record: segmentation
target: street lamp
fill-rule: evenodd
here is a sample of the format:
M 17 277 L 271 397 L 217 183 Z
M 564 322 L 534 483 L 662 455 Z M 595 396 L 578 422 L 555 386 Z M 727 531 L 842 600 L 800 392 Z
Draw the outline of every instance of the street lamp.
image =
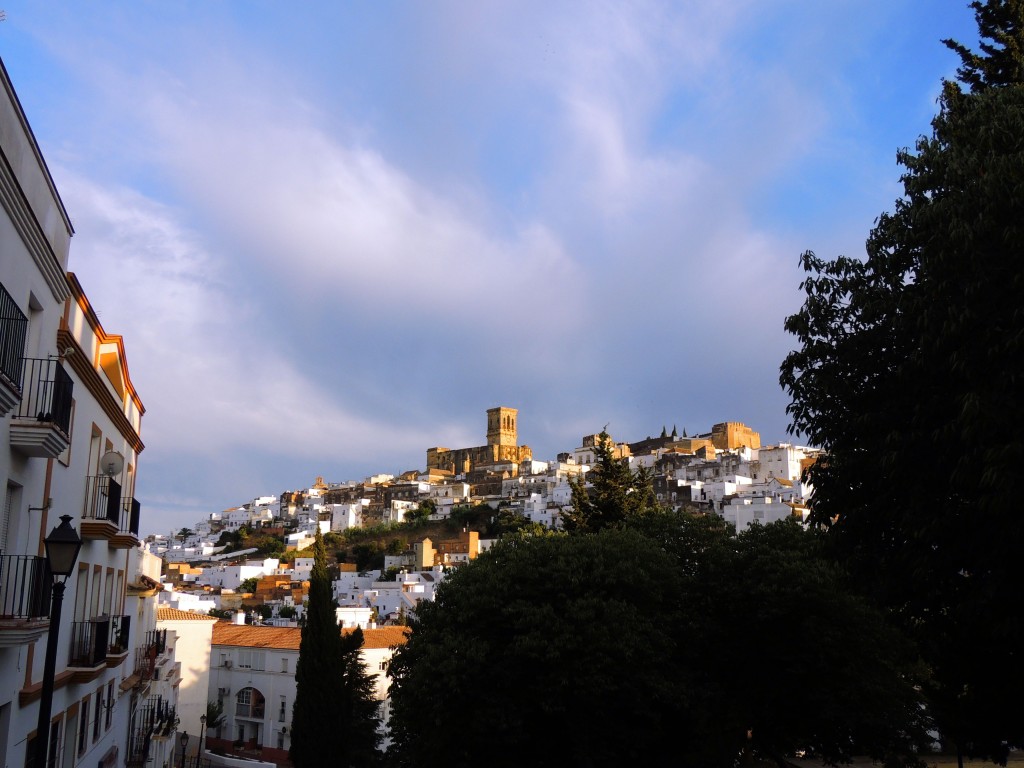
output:
M 207 716 L 204 714 L 200 716 L 201 729 L 197 755 L 201 758 L 203 753 L 203 741 L 207 719 Z
M 34 764 L 38 768 L 46 768 L 48 755 L 49 735 L 57 649 L 62 605 L 67 579 L 70 575 L 82 546 L 82 541 L 77 532 L 70 524 L 71 516 L 62 515 L 60 524 L 54 527 L 44 541 L 47 568 L 52 577 L 51 609 L 35 743 L 36 747 Z
M 183 768 L 186 764 L 185 759 L 185 755 L 188 742 L 190 738 L 186 730 L 180 735 L 181 753 L 181 765 Z

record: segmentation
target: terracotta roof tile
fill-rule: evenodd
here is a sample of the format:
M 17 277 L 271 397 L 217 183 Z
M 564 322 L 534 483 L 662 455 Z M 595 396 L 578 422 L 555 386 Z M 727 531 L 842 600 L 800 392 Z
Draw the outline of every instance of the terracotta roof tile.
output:
M 270 627 L 243 625 L 222 621 L 214 625 L 212 641 L 212 645 L 271 648 L 289 650 L 299 650 L 301 629 L 297 627 Z M 363 630 L 365 648 L 387 648 L 405 643 L 409 631 L 408 627 L 394 626 Z M 345 630 L 346 634 L 352 630 Z
M 194 612 L 180 610 L 176 609 L 161 607 L 157 609 L 157 621 L 178 621 L 185 620 L 208 621 L 219 621 L 214 617 Z

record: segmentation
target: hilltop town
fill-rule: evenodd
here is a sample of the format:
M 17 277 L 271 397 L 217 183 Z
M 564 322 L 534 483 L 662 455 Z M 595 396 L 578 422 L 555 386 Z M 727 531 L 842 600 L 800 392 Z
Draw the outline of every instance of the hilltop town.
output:
M 583 435 L 579 446 L 549 462 L 535 459 L 529 446 L 518 444 L 517 409 L 498 406 L 487 411 L 486 445 L 467 448 L 432 447 L 426 450 L 426 468 L 396 476 L 381 474 L 356 482 L 330 483 L 319 477 L 309 488 L 256 497 L 246 504 L 214 514 L 173 535 L 147 537 L 143 555 L 161 585 L 158 598 L 160 625 L 196 635 L 211 663 L 195 686 L 223 709 L 223 724 L 207 743 L 241 754 L 258 752 L 266 759 L 285 761 L 289 742 L 287 725 L 295 695 L 294 672 L 313 558 L 309 550 L 318 528 L 338 562 L 332 571 L 337 620 L 343 630 L 364 632 L 363 659 L 375 679 L 375 694 L 381 702 L 385 748 L 389 713 L 387 665 L 395 646 L 404 643 L 404 626 L 452 570 L 484 553 L 505 532 L 529 528 L 559 529 L 572 501 L 571 478 L 585 478 L 596 461 L 600 434 Z M 664 427 L 660 436 L 607 444 L 614 459 L 647 472 L 660 505 L 717 514 L 740 529 L 787 518 L 806 519 L 809 488 L 801 482 L 803 470 L 818 456 L 817 450 L 788 444 L 762 446 L 759 433 L 740 422 L 723 422 L 693 437 Z M 213 625 L 206 616 L 223 619 Z
M 465 448 L 430 447 L 426 452 L 426 468 L 394 476 L 381 473 L 357 482 L 327 483 L 320 476 L 309 488 L 256 497 L 241 506 L 215 513 L 174 535 L 147 537 L 148 550 L 164 559 L 166 578 L 176 587 L 175 607 L 191 610 L 244 610 L 261 614 L 262 621 L 289 623 L 301 618 L 304 582 L 313 562 L 302 554 L 311 544 L 318 527 L 342 559 L 336 596 L 345 615 L 362 626 L 371 612 L 375 621 L 394 622 L 432 589 L 421 575 L 470 560 L 486 549 L 501 532 L 531 524 L 557 530 L 571 501 L 570 478 L 585 476 L 595 461 L 596 434 L 583 436 L 580 445 L 549 462 L 535 459 L 529 446 L 518 444 L 517 409 L 498 406 L 487 411 L 487 445 Z M 611 444 L 613 457 L 649 474 L 657 501 L 664 506 L 714 512 L 741 530 L 756 521 L 763 524 L 794 516 L 803 521 L 810 489 L 801 482 L 802 471 L 817 457 L 817 450 L 788 444 L 761 446 L 759 433 L 740 422 L 722 422 L 705 433 L 690 436 L 663 428 L 661 436 Z M 405 589 L 396 589 L 396 574 L 407 580 Z M 385 577 L 388 589 L 368 574 Z M 392 591 L 406 595 L 405 599 L 385 596 Z

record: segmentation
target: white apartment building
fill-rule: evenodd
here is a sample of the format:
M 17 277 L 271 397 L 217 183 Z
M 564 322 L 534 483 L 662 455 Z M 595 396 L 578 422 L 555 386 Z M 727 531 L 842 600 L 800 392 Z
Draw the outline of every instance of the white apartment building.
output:
M 251 752 L 258 750 L 264 760 L 286 760 L 290 741 L 289 733 L 296 692 L 295 670 L 298 659 L 301 630 L 296 627 L 260 627 L 218 622 L 213 629 L 209 699 L 222 702 L 226 721 L 217 733 L 211 733 L 210 743 Z M 368 672 L 374 676 L 376 696 L 382 703 L 387 700 L 389 685 L 386 669 L 394 648 L 406 642 L 406 630 L 403 626 L 363 630 L 364 642 L 361 655 Z
M 331 531 L 344 531 L 350 528 L 362 527 L 363 522 L 363 515 L 365 510 L 370 504 L 370 499 L 361 499 L 351 503 L 326 504 L 322 511 L 331 513 Z
M 261 561 L 248 561 L 244 564 L 207 567 L 203 569 L 203 573 L 196 579 L 197 585 L 223 589 L 237 590 L 242 582 L 250 578 L 257 578 L 268 575 L 272 575 L 279 569 L 280 560 L 273 558 L 268 558 Z
M 126 594 L 132 573 L 128 555 L 139 543 L 140 503 L 134 498 L 143 405 L 130 380 L 123 339 L 105 330 L 77 278 L 67 271 L 72 225 L 4 67 L 0 63 L 0 489 L 4 494 L 0 517 L 0 751 L 8 765 L 24 765 L 34 747 L 47 643 L 57 636 L 55 680 L 47 748 L 55 765 L 123 765 L 133 693 L 120 684 L 133 673 L 131 655 L 139 632 L 126 608 Z M 42 541 L 65 515 L 84 541 L 65 592 L 60 627 L 50 627 L 50 585 L 44 566 Z

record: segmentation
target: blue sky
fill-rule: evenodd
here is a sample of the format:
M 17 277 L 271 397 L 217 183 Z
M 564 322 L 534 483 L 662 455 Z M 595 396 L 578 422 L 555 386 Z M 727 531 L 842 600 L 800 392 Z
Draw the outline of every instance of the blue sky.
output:
M 949 36 L 975 47 L 977 30 L 966 2 L 774 0 L 691 2 L 279 3 L 251 2 L 3 2 L 0 51 L 75 225 L 70 262 L 110 332 L 124 335 L 131 375 L 146 407 L 138 484 L 147 532 L 171 530 L 258 495 L 305 487 L 319 474 L 333 482 L 423 467 L 426 447 L 481 445 L 488 406 L 518 407 L 521 439 L 545 460 L 607 424 L 614 438 L 633 441 L 675 426 L 695 433 L 723 420 L 744 420 L 769 443 L 788 439 L 778 366 L 792 345 L 782 321 L 800 306 L 798 255 L 808 248 L 822 255 L 859 254 L 874 219 L 901 194 L 895 153 L 928 131 L 943 77 L 954 77 L 957 58 L 938 41 Z

